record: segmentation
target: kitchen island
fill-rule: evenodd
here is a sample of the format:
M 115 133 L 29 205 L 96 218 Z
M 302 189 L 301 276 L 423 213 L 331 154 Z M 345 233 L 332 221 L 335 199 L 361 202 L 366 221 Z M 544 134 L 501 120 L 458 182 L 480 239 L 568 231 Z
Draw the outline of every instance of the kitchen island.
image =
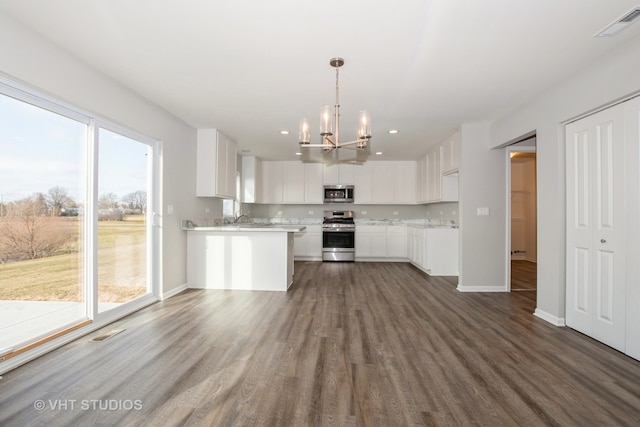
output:
M 187 233 L 187 284 L 188 288 L 239 290 L 286 291 L 292 284 L 294 271 L 293 248 L 293 233 L 305 230 L 305 226 L 254 224 L 231 224 L 222 226 L 186 228 Z

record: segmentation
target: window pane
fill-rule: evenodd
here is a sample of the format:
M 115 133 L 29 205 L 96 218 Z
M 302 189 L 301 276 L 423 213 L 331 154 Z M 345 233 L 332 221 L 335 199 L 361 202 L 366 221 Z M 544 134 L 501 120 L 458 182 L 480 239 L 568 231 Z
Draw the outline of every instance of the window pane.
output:
M 145 144 L 105 129 L 99 129 L 98 160 L 98 311 L 102 312 L 148 293 L 147 263 L 148 253 L 147 247 L 148 225 L 146 220 L 147 206 L 147 197 L 150 179 L 148 163 L 149 147 Z
M 0 349 L 16 347 L 87 318 L 83 289 L 82 244 L 85 173 L 84 164 L 86 132 L 85 124 L 4 95 L 0 94 Z

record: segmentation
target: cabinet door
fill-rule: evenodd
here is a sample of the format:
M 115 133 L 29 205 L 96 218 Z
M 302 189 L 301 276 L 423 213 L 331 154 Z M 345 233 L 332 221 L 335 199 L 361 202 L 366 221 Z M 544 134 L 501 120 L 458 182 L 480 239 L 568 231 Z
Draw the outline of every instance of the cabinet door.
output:
M 416 182 L 417 180 L 416 187 L 417 199 L 417 203 L 425 203 L 427 200 L 427 191 L 428 193 L 427 184 L 427 160 L 426 156 L 422 156 L 417 163 Z
M 387 258 L 387 242 L 386 227 L 380 225 L 371 235 L 371 256 L 378 258 Z
M 361 226 L 356 228 L 355 237 L 355 256 L 360 258 L 365 257 L 371 257 L 371 233 L 363 228 L 365 228 Z
M 283 203 L 288 204 L 303 204 L 305 201 L 305 164 L 298 161 L 284 161 L 283 164 Z
M 369 162 L 357 167 L 355 180 L 354 191 L 354 204 L 369 204 L 373 203 L 373 162 Z
M 307 204 L 324 204 L 323 191 L 323 165 L 320 163 L 305 163 L 305 174 L 304 178 L 305 192 L 304 202 Z
M 257 163 L 260 161 L 254 156 L 242 156 L 241 161 L 242 166 L 241 187 L 241 202 L 246 203 L 254 203 L 258 202 L 258 199 L 256 191 L 257 187 Z
M 339 165 L 334 163 L 333 164 L 325 163 L 323 166 L 323 185 L 340 185 L 339 178 Z
M 322 257 L 322 235 L 321 226 L 308 226 L 306 232 L 307 230 L 307 256 L 314 257 Z
M 213 197 L 232 198 L 236 198 L 236 175 L 237 167 L 236 146 L 234 142 L 215 129 L 200 129 L 197 134 L 196 187 L 196 195 L 200 197 L 205 196 Z
M 425 230 L 426 255 L 425 264 L 426 269 L 430 270 L 430 275 L 437 275 L 454 276 L 458 275 L 458 249 L 459 245 L 458 238 L 458 229 L 436 229 L 433 228 Z
M 457 131 L 455 134 L 445 140 L 442 145 L 443 146 L 442 167 L 442 173 L 444 174 L 452 172 L 459 169 L 459 134 Z
M 441 198 L 441 181 L 442 177 L 441 166 L 441 146 L 439 146 L 427 153 L 427 177 L 428 189 L 427 200 L 430 202 L 439 201 Z
M 405 226 L 387 226 L 387 257 L 394 258 L 402 258 L 406 257 L 406 235 L 407 235 Z
M 339 174 L 338 178 L 340 182 L 337 184 L 344 185 L 355 185 L 355 166 L 351 164 L 339 164 L 338 166 Z
M 225 182 L 225 195 L 230 198 L 236 199 L 238 197 L 237 184 L 237 148 L 236 143 L 225 137 L 225 144 L 226 173 Z
M 395 168 L 393 162 L 385 161 L 377 161 L 373 162 L 373 203 L 387 204 L 394 203 L 395 195 L 395 185 L 394 180 Z
M 304 231 L 294 233 L 294 257 L 302 257 L 307 256 L 307 246 L 308 238 L 306 230 Z
M 277 204 L 283 204 L 283 162 L 277 161 L 264 161 L 262 164 L 262 194 L 264 203 Z
M 416 175 L 417 168 L 416 162 L 410 161 L 401 161 L 399 162 L 395 162 L 395 178 L 394 185 L 395 189 L 394 194 L 394 202 L 398 204 L 415 204 L 417 199 L 416 190 L 416 184 L 417 180 Z

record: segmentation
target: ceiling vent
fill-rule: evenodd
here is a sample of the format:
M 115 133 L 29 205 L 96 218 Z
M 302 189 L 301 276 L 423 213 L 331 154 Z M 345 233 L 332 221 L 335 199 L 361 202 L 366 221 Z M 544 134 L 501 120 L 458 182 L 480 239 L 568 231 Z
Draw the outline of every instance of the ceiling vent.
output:
M 637 6 L 631 10 L 615 21 L 597 33 L 596 32 L 595 37 L 612 37 L 616 35 L 621 31 L 634 22 L 638 18 L 640 18 L 640 6 Z

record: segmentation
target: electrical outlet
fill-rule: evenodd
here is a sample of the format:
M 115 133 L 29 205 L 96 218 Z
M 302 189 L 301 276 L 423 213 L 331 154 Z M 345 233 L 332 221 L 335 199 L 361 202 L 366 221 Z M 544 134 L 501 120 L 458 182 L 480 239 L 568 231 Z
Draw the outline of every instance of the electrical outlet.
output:
M 367 215 L 367 211 L 361 211 L 362 216 L 363 215 Z
M 309 210 L 308 213 L 308 215 L 313 215 L 314 213 L 314 211 L 313 210 Z
M 393 215 L 397 216 L 399 213 L 398 211 L 393 211 Z
M 170 215 L 174 213 L 174 205 L 170 204 L 168 205 L 167 206 L 167 214 Z
M 210 208 L 205 208 L 205 214 L 211 213 L 210 212 Z

